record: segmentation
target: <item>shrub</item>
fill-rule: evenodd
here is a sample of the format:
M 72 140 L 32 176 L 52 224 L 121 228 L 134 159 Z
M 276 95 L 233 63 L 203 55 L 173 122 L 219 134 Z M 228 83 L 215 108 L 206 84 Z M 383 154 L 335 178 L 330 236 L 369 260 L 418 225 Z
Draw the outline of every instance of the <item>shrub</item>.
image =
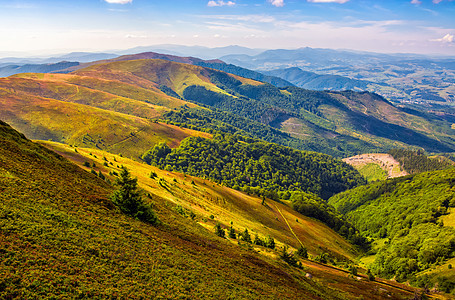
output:
M 225 238 L 225 230 L 221 228 L 220 222 L 219 224 L 218 222 L 215 226 L 215 234 L 220 237 L 223 238 Z
M 298 250 L 297 252 L 297 256 L 298 255 L 303 258 L 307 259 L 308 258 L 308 254 L 307 249 L 303 246 L 301 245 Z

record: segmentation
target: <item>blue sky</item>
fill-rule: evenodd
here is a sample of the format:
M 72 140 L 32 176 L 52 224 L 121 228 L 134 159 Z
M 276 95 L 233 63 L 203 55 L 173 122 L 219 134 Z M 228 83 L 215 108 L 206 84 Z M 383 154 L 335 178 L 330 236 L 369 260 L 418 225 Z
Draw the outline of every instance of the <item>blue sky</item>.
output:
M 381 52 L 401 52 L 455 55 L 455 1 L 451 0 L 287 0 L 207 0 L 188 1 L 168 0 L 27 0 L 0 0 L 0 54 L 15 51 L 33 52 L 102 51 L 160 44 L 202 45 L 212 47 L 232 45 L 239 45 L 254 48 L 290 48 L 309 47 L 359 50 Z

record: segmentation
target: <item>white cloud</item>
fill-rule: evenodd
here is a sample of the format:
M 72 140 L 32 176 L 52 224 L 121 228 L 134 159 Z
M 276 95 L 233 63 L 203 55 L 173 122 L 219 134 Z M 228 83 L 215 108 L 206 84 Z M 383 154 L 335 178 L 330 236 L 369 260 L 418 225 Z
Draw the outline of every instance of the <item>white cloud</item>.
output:
M 234 6 L 235 4 L 236 3 L 232 1 L 228 1 L 226 2 L 222 0 L 220 0 L 216 1 L 212 0 L 207 3 L 207 6 L 212 7 L 230 6 Z
M 444 37 L 437 39 L 432 39 L 431 41 L 441 42 L 444 43 L 453 43 L 455 40 L 455 39 L 454 35 L 448 34 L 447 33 Z
M 133 0 L 103 0 L 106 1 L 107 3 L 116 4 L 123 4 L 132 3 Z
M 419 0 L 412 0 L 411 3 L 411 4 L 420 5 L 422 2 Z
M 438 4 L 444 0 L 433 0 L 434 5 L 435 4 Z
M 308 2 L 317 3 L 336 3 L 343 4 L 349 1 L 350 0 L 307 0 Z
M 269 2 L 273 5 L 277 7 L 283 7 L 284 5 L 284 0 L 268 0 L 268 2 Z

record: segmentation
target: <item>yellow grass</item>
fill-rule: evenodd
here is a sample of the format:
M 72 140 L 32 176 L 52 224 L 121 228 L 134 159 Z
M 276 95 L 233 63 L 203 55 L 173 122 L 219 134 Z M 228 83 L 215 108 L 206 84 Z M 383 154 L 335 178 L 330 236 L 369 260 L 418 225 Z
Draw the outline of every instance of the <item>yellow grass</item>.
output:
M 130 169 L 133 175 L 137 177 L 140 185 L 144 190 L 162 197 L 175 205 L 179 205 L 194 212 L 197 216 L 198 223 L 212 231 L 216 222 L 220 222 L 224 228 L 228 228 L 232 221 L 234 229 L 238 232 L 248 229 L 253 239 L 256 233 L 263 238 L 269 235 L 274 237 L 278 246 L 286 244 L 295 250 L 300 246 L 299 239 L 312 255 L 317 255 L 323 252 L 329 252 L 334 255 L 348 259 L 353 260 L 356 254 L 351 245 L 332 230 L 320 222 L 299 214 L 286 205 L 266 199 L 267 206 L 261 205 L 262 199 L 217 184 L 210 181 L 174 172 L 164 171 L 145 164 L 99 150 L 84 148 L 77 148 L 78 153 L 81 157 L 76 155 L 74 149 L 67 145 L 46 142 L 45 145 L 61 153 L 80 165 L 86 160 L 95 160 L 97 165 L 103 165 L 103 156 L 113 163 L 115 157 L 114 165 L 104 169 L 107 174 L 111 170 L 118 170 L 117 165 L 122 165 Z M 153 179 L 149 177 L 152 171 L 156 173 L 158 177 Z M 96 155 L 97 159 L 89 154 Z M 212 214 L 214 219 L 209 219 Z

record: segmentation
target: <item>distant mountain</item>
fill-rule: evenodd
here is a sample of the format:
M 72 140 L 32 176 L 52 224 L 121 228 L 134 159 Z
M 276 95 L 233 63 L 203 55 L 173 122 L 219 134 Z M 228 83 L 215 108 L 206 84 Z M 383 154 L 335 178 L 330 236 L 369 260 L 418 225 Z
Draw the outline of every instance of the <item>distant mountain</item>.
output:
M 293 68 L 279 69 L 271 71 L 263 71 L 264 74 L 281 78 L 290 82 L 299 87 L 314 90 L 332 90 L 336 91 L 347 90 L 366 91 L 368 87 L 368 82 L 360 80 L 357 80 L 342 76 L 336 75 L 320 75 L 316 73 L 303 70 L 297 67 L 291 67 Z
M 32 64 L 53 64 L 64 61 L 73 61 L 81 63 L 113 58 L 118 56 L 117 54 L 107 53 L 78 52 L 72 52 L 64 55 L 48 57 L 31 57 L 27 58 L 15 57 L 10 57 L 0 58 L 0 64 L 13 64 L 17 65 Z
M 145 46 L 137 47 L 121 51 L 117 51 L 114 53 L 124 54 L 132 54 L 144 52 L 156 52 L 180 56 L 191 56 L 198 57 L 204 59 L 213 59 L 221 57 L 227 55 L 237 54 L 256 55 L 264 51 L 264 49 L 253 49 L 234 45 L 223 47 L 218 47 L 212 48 L 200 46 L 188 46 L 178 45 L 162 44 L 164 45 Z
M 16 74 L 21 73 L 49 73 L 55 71 L 60 70 L 79 65 L 79 62 L 71 62 L 63 61 L 58 63 L 52 64 L 36 64 L 14 65 L 8 65 L 0 67 L 0 77 L 5 77 Z
M 447 107 L 444 102 L 455 102 L 455 93 L 452 88 L 455 81 L 455 57 L 433 57 L 411 54 L 385 54 L 353 51 L 309 48 L 309 47 L 292 50 L 279 49 L 275 50 L 268 50 L 256 55 L 248 55 L 244 54 L 223 56 L 219 59 L 231 64 L 258 71 L 267 71 L 297 67 L 304 71 L 313 72 L 322 75 L 337 75 L 367 82 L 367 90 L 381 95 L 386 98 L 396 102 L 410 103 L 441 110 L 441 105 Z M 325 86 L 316 82 L 314 86 Z M 287 77 L 281 77 L 290 81 Z M 302 86 L 294 82 L 297 86 Z

